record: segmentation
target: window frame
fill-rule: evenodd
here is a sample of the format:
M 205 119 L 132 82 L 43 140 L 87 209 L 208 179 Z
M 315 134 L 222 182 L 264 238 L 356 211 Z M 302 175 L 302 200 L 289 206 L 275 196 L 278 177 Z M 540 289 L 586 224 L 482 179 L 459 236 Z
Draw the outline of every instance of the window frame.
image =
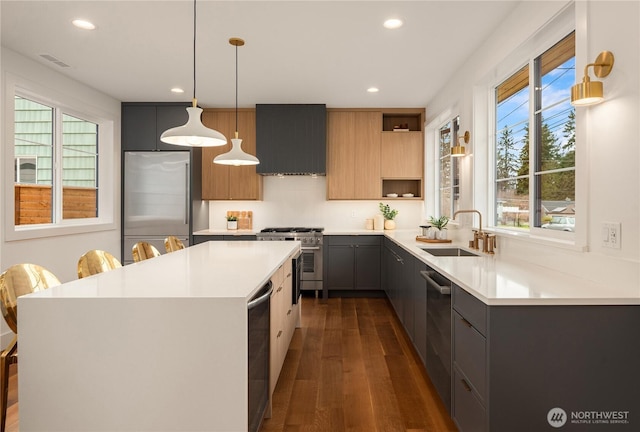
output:
M 118 122 L 114 115 L 66 94 L 58 93 L 52 89 L 7 73 L 5 82 L 4 111 L 4 142 L 12 144 L 4 146 L 4 184 L 5 210 L 3 227 L 5 241 L 12 241 L 117 229 L 117 192 L 119 188 L 119 176 L 117 171 L 116 128 Z M 16 158 L 14 141 L 15 123 L 15 96 L 22 97 L 54 108 L 54 126 L 64 114 L 98 124 L 98 153 L 97 194 L 98 216 L 93 218 L 63 219 L 53 223 L 15 226 L 14 216 L 15 212 L 14 191 L 14 166 Z M 62 147 L 62 131 L 54 127 L 54 152 L 61 155 Z M 62 185 L 62 168 L 54 171 L 54 184 Z M 61 198 L 54 195 L 52 206 L 62 206 Z
M 581 214 L 581 219 L 572 236 L 565 236 L 568 233 L 534 227 L 528 232 L 518 232 L 497 227 L 495 209 L 496 197 L 495 142 L 493 138 L 496 134 L 495 115 L 496 97 L 495 88 L 528 63 L 533 68 L 533 59 L 540 56 L 570 33 L 576 30 L 576 44 L 575 48 L 576 64 L 580 64 L 580 43 L 584 43 L 584 38 L 578 35 L 575 23 L 580 20 L 574 14 L 574 5 L 569 5 L 544 27 L 534 34 L 501 62 L 480 82 L 474 87 L 473 94 L 474 113 L 479 114 L 474 122 L 474 128 L 476 139 L 474 157 L 474 196 L 475 207 L 487 215 L 486 230 L 494 232 L 498 235 L 528 241 L 534 243 L 576 251 L 588 251 L 587 242 L 588 219 L 587 208 L 587 191 L 584 185 L 585 175 L 582 167 L 586 161 L 585 150 L 580 145 L 583 128 L 581 121 L 582 117 L 576 109 L 575 131 L 577 147 L 575 165 L 576 177 L 575 192 L 576 212 Z M 478 185 L 487 185 L 485 194 Z M 530 86 L 529 92 L 534 92 L 534 86 Z M 577 70 L 575 75 L 581 75 L 581 70 Z M 529 122 L 533 122 L 531 110 Z M 487 146 L 485 151 L 481 149 L 483 144 Z M 530 93 L 530 101 L 534 97 Z
M 439 216 L 446 216 L 451 219 L 459 207 L 460 197 L 460 158 L 451 156 L 451 148 L 457 144 L 460 127 L 460 115 L 454 115 L 440 124 L 436 131 L 437 135 L 436 152 L 436 158 L 437 174 L 436 181 L 437 185 L 436 212 Z M 450 163 L 450 171 L 451 177 L 449 186 L 444 188 L 442 184 L 442 173 L 441 171 L 443 158 L 448 158 Z M 449 152 L 446 156 L 441 154 L 441 145 L 442 131 L 448 124 L 450 129 Z M 442 207 L 442 194 L 446 189 L 450 195 L 450 208 L 448 208 L 446 213 Z

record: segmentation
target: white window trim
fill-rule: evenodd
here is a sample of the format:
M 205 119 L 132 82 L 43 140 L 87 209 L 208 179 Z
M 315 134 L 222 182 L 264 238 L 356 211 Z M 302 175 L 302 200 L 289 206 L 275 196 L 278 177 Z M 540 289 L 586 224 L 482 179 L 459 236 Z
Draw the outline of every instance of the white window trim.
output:
M 445 110 L 428 124 L 425 129 L 426 150 L 425 153 L 425 177 L 424 181 L 425 195 L 425 215 L 440 215 L 440 191 L 439 140 L 440 138 L 439 133 L 440 129 L 446 122 L 450 121 L 457 116 L 457 108 L 455 106 Z
M 5 73 L 4 111 L 4 142 L 9 144 L 4 145 L 4 206 L 5 210 L 3 231 L 5 241 L 12 241 L 112 230 L 117 228 L 116 201 L 117 172 L 115 164 L 117 160 L 115 140 L 115 127 L 117 120 L 110 114 L 84 102 L 9 73 Z M 60 108 L 66 113 L 98 124 L 99 163 L 98 168 L 98 191 L 99 217 L 64 220 L 54 224 L 39 224 L 15 226 L 14 221 L 15 204 L 14 199 L 14 166 L 15 161 L 14 140 L 15 104 L 14 99 L 16 95 L 31 99 L 41 103 Z
M 529 232 L 519 232 L 495 227 L 494 203 L 495 199 L 495 153 L 494 149 L 495 123 L 495 88 L 532 59 L 539 56 L 572 31 L 576 30 L 577 24 L 581 19 L 580 14 L 581 9 L 577 9 L 579 15 L 575 18 L 576 10 L 571 3 L 543 28 L 536 33 L 495 68 L 486 81 L 475 86 L 473 90 L 473 118 L 475 143 L 474 160 L 474 188 L 473 195 L 475 206 L 486 218 L 487 230 L 500 236 L 518 239 L 548 246 L 577 251 L 586 251 L 588 219 L 587 208 L 587 190 L 581 186 L 587 161 L 583 145 L 576 153 L 576 210 L 581 215 L 575 233 L 556 232 L 535 227 L 531 227 Z M 582 70 L 578 66 L 582 63 L 578 54 L 578 47 L 585 37 L 576 32 L 576 70 L 580 75 Z M 580 123 L 578 110 L 576 110 L 576 143 L 578 147 L 584 128 Z M 535 166 L 531 161 L 529 166 Z

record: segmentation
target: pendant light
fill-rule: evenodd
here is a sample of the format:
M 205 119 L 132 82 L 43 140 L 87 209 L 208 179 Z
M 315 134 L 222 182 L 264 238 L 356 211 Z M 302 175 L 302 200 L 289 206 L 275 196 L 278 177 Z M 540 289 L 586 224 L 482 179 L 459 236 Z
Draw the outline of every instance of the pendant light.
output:
M 187 123 L 182 126 L 174 127 L 163 132 L 160 138 L 161 141 L 170 144 L 182 146 L 197 147 L 209 147 L 226 145 L 227 141 L 223 134 L 215 130 L 205 127 L 201 121 L 201 114 L 203 110 L 197 106 L 196 91 L 196 0 L 194 0 L 193 27 L 194 32 L 193 45 L 193 92 L 192 107 L 186 108 L 189 117 Z
M 259 164 L 259 160 L 254 156 L 244 152 L 241 147 L 242 139 L 238 139 L 238 47 L 244 45 L 244 40 L 237 38 L 230 38 L 229 43 L 235 47 L 236 53 L 236 83 L 235 106 L 235 138 L 231 139 L 232 144 L 232 148 L 229 152 L 219 155 L 214 158 L 213 162 L 217 164 L 237 166 L 246 165 L 255 165 Z

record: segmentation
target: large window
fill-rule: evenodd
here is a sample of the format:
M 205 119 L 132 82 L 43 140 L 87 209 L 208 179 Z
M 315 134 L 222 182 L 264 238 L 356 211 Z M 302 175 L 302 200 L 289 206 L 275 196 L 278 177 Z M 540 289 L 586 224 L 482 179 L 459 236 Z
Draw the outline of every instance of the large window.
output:
M 535 58 L 495 88 L 496 111 L 495 138 L 495 207 L 496 227 L 517 230 L 528 230 L 536 228 L 558 231 L 574 232 L 575 222 L 581 217 L 575 214 L 575 123 L 574 110 L 570 103 L 570 89 L 575 79 L 575 34 L 571 33 L 541 55 Z
M 14 189 L 14 222 L 16 226 L 40 224 L 55 224 L 71 219 L 96 218 L 98 214 L 98 124 L 65 113 L 61 107 L 50 106 L 31 99 L 15 96 L 14 125 L 15 182 Z
M 441 126 L 438 132 L 439 148 L 439 212 L 441 216 L 446 216 L 451 218 L 458 209 L 459 197 L 459 167 L 458 158 L 451 156 L 451 148 L 457 141 L 459 126 L 459 117 L 457 117 Z

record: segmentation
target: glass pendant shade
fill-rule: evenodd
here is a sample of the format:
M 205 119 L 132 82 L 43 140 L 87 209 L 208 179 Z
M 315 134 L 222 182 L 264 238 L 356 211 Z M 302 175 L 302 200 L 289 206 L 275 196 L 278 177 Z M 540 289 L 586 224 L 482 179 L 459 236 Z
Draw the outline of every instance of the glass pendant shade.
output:
M 185 125 L 172 128 L 163 132 L 160 138 L 162 142 L 175 145 L 194 147 L 209 147 L 226 145 L 227 141 L 224 135 L 217 131 L 204 126 L 201 121 L 201 114 L 203 110 L 197 107 L 186 107 L 189 117 Z
M 259 164 L 259 160 L 254 156 L 244 152 L 241 147 L 242 139 L 235 138 L 231 140 L 232 144 L 232 148 L 229 152 L 219 155 L 215 157 L 213 162 L 217 164 L 226 165 L 238 166 L 247 165 L 255 165 Z

